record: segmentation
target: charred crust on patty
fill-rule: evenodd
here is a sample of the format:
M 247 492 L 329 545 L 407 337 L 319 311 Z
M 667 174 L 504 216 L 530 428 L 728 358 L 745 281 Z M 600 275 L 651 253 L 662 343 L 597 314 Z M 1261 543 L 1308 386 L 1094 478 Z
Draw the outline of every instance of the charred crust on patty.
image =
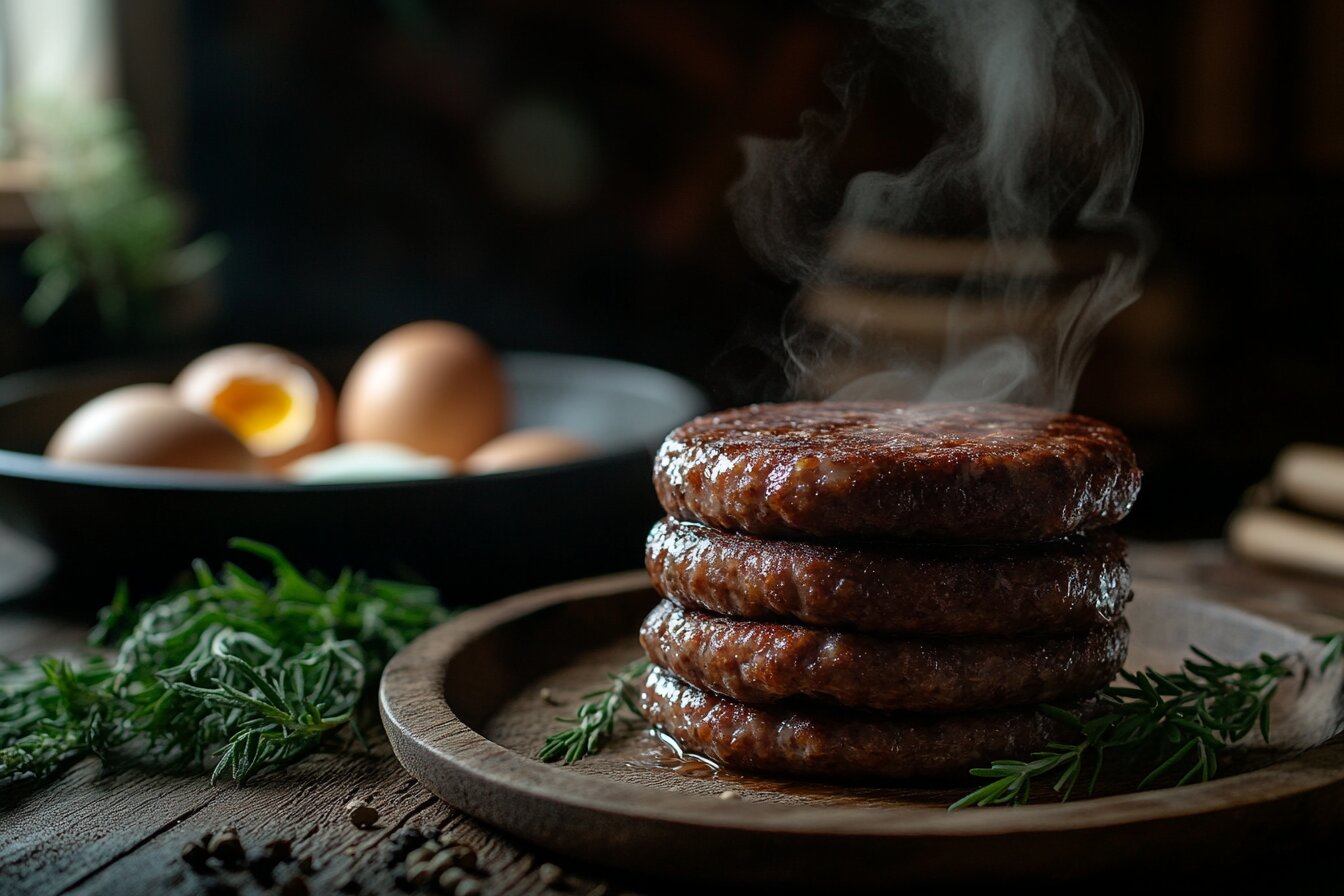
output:
M 660 502 L 672 517 L 769 537 L 847 537 L 968 541 L 1033 541 L 1113 524 L 1125 516 L 1137 495 L 1141 474 L 1127 439 L 1116 427 L 1084 416 L 1010 404 L 904 404 L 888 402 L 800 402 L 755 405 L 698 417 L 669 434 L 656 457 L 654 480 Z

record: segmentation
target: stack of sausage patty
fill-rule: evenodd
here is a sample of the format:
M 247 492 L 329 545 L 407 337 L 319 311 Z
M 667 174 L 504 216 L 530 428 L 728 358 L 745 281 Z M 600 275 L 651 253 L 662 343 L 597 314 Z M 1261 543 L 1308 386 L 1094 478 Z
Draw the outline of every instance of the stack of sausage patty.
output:
M 689 751 L 743 770 L 815 776 L 910 778 L 947 774 L 998 758 L 1025 755 L 1068 733 L 1036 707 L 1043 702 L 1080 708 L 1116 675 L 1125 658 L 1129 630 L 1121 614 L 1132 593 L 1122 541 L 1106 528 L 1124 518 L 1137 494 L 1140 474 L 1125 436 L 1112 426 L 1085 417 L 1013 405 L 912 405 L 830 402 L 757 405 L 696 418 L 667 437 L 656 460 L 655 486 L 667 515 L 648 538 L 646 562 L 662 601 L 645 620 L 640 638 L 654 664 L 639 693 L 645 716 Z

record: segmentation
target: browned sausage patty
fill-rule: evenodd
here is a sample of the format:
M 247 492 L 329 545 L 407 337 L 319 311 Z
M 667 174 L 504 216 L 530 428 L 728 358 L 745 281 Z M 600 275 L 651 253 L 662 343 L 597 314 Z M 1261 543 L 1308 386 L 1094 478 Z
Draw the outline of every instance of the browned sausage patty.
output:
M 652 660 L 694 686 L 747 703 L 770 703 L 797 697 L 877 711 L 956 712 L 1030 704 L 1092 694 L 1108 684 L 1120 670 L 1125 660 L 1129 630 L 1123 619 L 1081 634 L 1012 639 L 908 639 L 830 631 L 798 625 L 748 621 L 684 609 L 665 599 L 648 615 L 641 629 L 641 642 Z
M 754 619 L 793 618 L 813 625 L 896 634 L 991 635 L 1082 631 L 1119 617 L 1131 595 L 1131 580 L 1123 540 L 1107 529 L 1050 542 L 1013 545 L 942 547 L 871 544 L 860 546 L 772 540 L 667 518 L 654 525 L 646 542 L 646 563 L 654 586 L 664 597 L 716 613 Z
M 660 501 L 671 516 L 765 536 L 859 537 L 974 541 L 1041 540 L 1112 524 L 1126 516 L 1137 494 L 1141 475 L 1127 440 L 1118 429 L 1087 417 L 1016 405 L 904 404 L 881 402 L 800 403 L 749 406 L 696 418 L 668 435 L 657 456 L 654 479 Z
M 967 714 L 879 716 L 851 710 L 799 709 L 778 705 L 757 706 L 741 703 L 702 691 L 655 665 L 640 688 L 639 703 L 646 720 L 675 739 L 686 751 L 705 756 L 735 770 L 815 777 L 907 779 L 946 776 L 1005 757 L 1026 756 L 1069 734 L 1068 728 L 1032 709 L 1004 710 Z

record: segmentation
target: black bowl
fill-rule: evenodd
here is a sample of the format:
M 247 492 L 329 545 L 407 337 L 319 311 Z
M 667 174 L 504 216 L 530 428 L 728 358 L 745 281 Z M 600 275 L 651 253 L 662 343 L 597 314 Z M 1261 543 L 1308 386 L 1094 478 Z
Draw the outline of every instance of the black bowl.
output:
M 599 449 L 597 456 L 571 463 L 523 471 L 442 479 L 352 484 L 304 485 L 188 471 L 122 467 L 59 467 L 39 455 L 55 428 L 80 404 L 112 388 L 138 382 L 168 381 L 182 365 L 175 363 L 108 365 L 22 373 L 0 379 L 0 520 L 46 547 L 56 562 L 52 585 L 64 600 L 103 602 L 119 577 L 145 589 L 164 587 L 197 556 L 217 563 L 233 535 L 274 543 L 300 565 L 336 573 L 344 565 L 429 582 L 441 588 L 449 604 L 475 603 L 532 586 L 639 565 L 644 535 L 658 511 L 651 484 L 651 454 L 667 431 L 704 409 L 704 397 L 689 383 L 663 371 L 611 359 L 516 352 L 503 356 L 514 396 L 514 426 L 555 425 L 584 438 Z M 337 384 L 348 365 L 321 365 Z

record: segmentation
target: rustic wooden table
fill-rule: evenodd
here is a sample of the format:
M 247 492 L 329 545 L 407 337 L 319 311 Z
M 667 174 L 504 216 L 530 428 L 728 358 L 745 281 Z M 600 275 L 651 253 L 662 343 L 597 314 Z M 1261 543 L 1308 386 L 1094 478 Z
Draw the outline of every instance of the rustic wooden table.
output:
M 561 856 L 548 856 L 478 823 L 432 796 L 397 764 L 384 739 L 377 738 L 371 748 L 313 756 L 287 769 L 262 775 L 247 787 L 213 786 L 200 777 L 165 777 L 130 771 L 104 775 L 92 760 L 78 763 L 56 782 L 42 787 L 23 785 L 0 791 L 0 893 L 42 894 L 203 893 L 396 893 L 396 882 L 385 858 L 400 830 L 411 828 L 446 831 L 477 849 L 485 893 L 610 893 L 669 889 L 663 869 L 651 869 L 648 880 L 615 880 L 599 869 L 576 867 Z M 1211 596 L 1256 594 L 1283 606 L 1344 618 L 1344 585 L 1250 568 L 1229 558 L 1216 542 L 1134 546 L 1131 553 L 1137 576 L 1195 583 Z M 244 870 L 196 874 L 181 858 L 183 846 L 203 835 L 236 827 L 244 846 L 254 851 L 277 839 L 290 840 L 296 858 L 311 860 L 312 868 L 301 874 L 297 860 L 280 865 L 268 887 Z M 77 648 L 91 620 L 55 612 L 51 606 L 19 601 L 0 606 L 0 656 L 20 657 Z M 1307 885 L 1328 874 L 1337 886 L 1344 875 L 1332 855 L 1309 843 L 1301 855 L 1270 857 L 1274 882 Z M 352 826 L 344 805 L 359 797 L 378 808 L 381 819 L 366 831 Z M 1245 883 L 1245 864 L 1238 865 L 1239 882 Z

